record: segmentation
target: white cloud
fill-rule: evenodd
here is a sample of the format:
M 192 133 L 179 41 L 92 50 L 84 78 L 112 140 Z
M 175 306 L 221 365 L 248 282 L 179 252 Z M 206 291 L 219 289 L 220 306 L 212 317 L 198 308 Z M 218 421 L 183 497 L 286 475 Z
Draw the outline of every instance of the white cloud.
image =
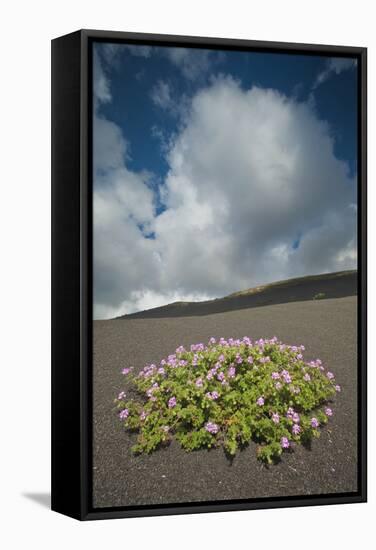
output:
M 95 318 L 102 319 L 109 319 L 121 316 L 125 312 L 132 313 L 146 310 L 177 302 L 197 302 L 209 299 L 209 296 L 196 293 L 184 294 L 183 295 L 179 292 L 158 292 L 151 290 L 142 290 L 140 291 L 134 291 L 130 293 L 129 299 L 122 302 L 116 307 L 111 307 L 104 305 L 97 305 L 95 311 Z
M 131 45 L 125 46 L 132 55 L 139 57 L 143 57 L 147 58 L 151 56 L 153 49 L 151 46 L 145 46 L 141 45 L 137 44 L 139 45 Z
M 104 43 L 97 46 L 100 50 L 101 55 L 105 62 L 109 65 L 117 65 L 121 54 L 125 51 L 134 56 L 148 58 L 152 55 L 153 51 L 153 47 L 149 46 L 145 46 L 140 44 L 131 45 L 112 43 Z
M 121 167 L 127 156 L 127 143 L 119 127 L 114 123 L 99 115 L 95 114 L 93 124 L 93 153 L 94 167 L 95 171 L 103 172 L 113 168 Z
M 257 88 L 245 91 L 232 78 L 219 78 L 194 96 L 184 127 L 175 138 L 167 154 L 169 172 L 159 191 L 166 210 L 157 216 L 148 175 L 131 172 L 126 165 L 126 143 L 116 125 L 100 122 L 96 129 L 104 134 L 99 141 L 97 174 L 95 186 L 94 244 L 96 317 L 113 316 L 178 300 L 214 297 L 262 283 L 290 277 L 356 267 L 356 235 L 355 182 L 349 175 L 348 166 L 334 156 L 329 127 L 317 118 L 311 105 L 290 100 L 276 91 Z M 294 250 L 292 245 L 300 236 L 300 246 Z
M 126 168 L 126 143 L 118 126 L 102 117 L 96 116 L 94 120 L 94 172 L 95 176 L 93 201 L 94 219 L 94 293 L 95 297 L 94 312 L 95 316 L 107 316 L 106 312 L 115 311 L 120 303 L 135 290 L 157 284 L 158 275 L 155 271 L 156 258 L 153 241 L 147 238 L 153 226 L 155 214 L 154 195 L 150 187 L 150 175 L 146 173 L 135 173 Z
M 196 96 L 193 102 L 191 118 L 187 126 L 177 139 L 169 155 L 170 171 L 166 181 L 165 199 L 167 210 L 156 219 L 156 239 L 160 244 L 164 260 L 186 289 L 217 294 L 288 276 L 322 271 L 327 266 L 334 268 L 332 243 L 336 251 L 345 247 L 355 230 L 355 218 L 348 209 L 349 203 L 354 202 L 353 182 L 348 178 L 346 165 L 333 156 L 333 143 L 327 126 L 318 120 L 308 106 L 291 101 L 274 91 L 254 88 L 246 93 L 231 79 L 222 79 Z M 314 228 L 320 228 L 313 241 L 326 245 L 320 251 L 320 263 L 317 256 L 305 254 L 310 233 Z M 291 244 L 299 233 L 303 233 L 300 247 L 295 251 Z M 184 257 L 195 258 L 187 267 Z M 173 231 L 174 239 L 168 238 Z
M 93 90 L 96 109 L 100 103 L 109 103 L 112 99 L 110 88 L 110 82 L 106 72 L 111 68 L 118 67 L 121 54 L 125 51 L 129 52 L 132 56 L 148 58 L 152 55 L 153 48 L 149 46 L 137 45 L 129 45 L 110 43 L 95 45 L 93 53 Z
M 178 96 L 169 83 L 162 80 L 158 80 L 151 90 L 150 95 L 151 99 L 156 106 L 162 109 L 177 119 L 179 126 L 186 117 L 190 107 L 191 99 L 185 93 Z M 168 139 L 164 141 L 170 141 Z
M 205 74 L 210 69 L 221 60 L 221 55 L 212 50 L 206 50 L 191 48 L 177 47 L 175 48 L 169 47 L 165 49 L 166 56 L 173 64 L 180 69 L 183 75 L 190 80 L 194 80 Z
M 162 154 L 167 154 L 174 143 L 175 135 L 174 133 L 169 133 L 165 131 L 160 127 L 154 124 L 151 128 L 151 136 L 159 142 L 160 149 Z
M 333 75 L 337 75 L 356 66 L 356 60 L 349 58 L 329 58 L 326 63 L 323 71 L 318 75 L 313 87 L 313 89 L 317 88 L 318 86 L 322 84 L 327 80 Z
M 109 81 L 104 71 L 103 66 L 101 59 L 96 50 L 94 50 L 93 59 L 93 90 L 95 106 L 96 106 L 98 102 L 107 103 L 111 101 L 112 97 L 111 95 Z
M 171 93 L 170 85 L 166 82 L 162 80 L 158 80 L 152 89 L 151 94 L 151 98 L 154 104 L 164 109 L 170 109 L 173 104 Z

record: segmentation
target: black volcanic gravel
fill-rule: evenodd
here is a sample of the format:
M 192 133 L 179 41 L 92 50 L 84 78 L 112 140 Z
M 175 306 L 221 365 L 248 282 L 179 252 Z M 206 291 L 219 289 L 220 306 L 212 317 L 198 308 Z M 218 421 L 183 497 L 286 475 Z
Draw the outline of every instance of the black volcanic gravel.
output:
M 356 295 L 342 298 L 288 303 L 205 315 L 148 319 L 129 318 L 94 322 L 94 471 L 93 504 L 97 507 L 171 503 L 217 500 L 305 495 L 357 491 L 357 356 Z M 133 456 L 130 450 L 135 438 L 124 430 L 113 408 L 113 400 L 120 390 L 127 389 L 126 378 L 120 372 L 124 366 L 134 365 L 136 372 L 147 363 L 158 361 L 174 351 L 178 345 L 188 346 L 192 343 L 207 342 L 210 337 L 242 337 L 246 335 L 254 339 L 276 336 L 285 343 L 306 345 L 305 359 L 320 358 L 328 369 L 334 372 L 342 390 L 333 403 L 334 415 L 327 426 L 321 430 L 321 437 L 313 442 L 310 450 L 298 445 L 293 452 L 284 453 L 281 462 L 268 468 L 256 460 L 256 445 L 252 443 L 237 455 L 231 463 L 221 449 L 186 453 L 176 442 L 149 455 Z

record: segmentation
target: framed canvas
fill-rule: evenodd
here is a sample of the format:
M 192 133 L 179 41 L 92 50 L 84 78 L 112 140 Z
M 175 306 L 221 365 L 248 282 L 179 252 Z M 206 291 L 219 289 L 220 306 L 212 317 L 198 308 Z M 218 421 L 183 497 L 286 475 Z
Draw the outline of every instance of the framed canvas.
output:
M 80 520 L 361 502 L 366 501 L 366 48 L 81 30 L 52 41 L 52 509 Z

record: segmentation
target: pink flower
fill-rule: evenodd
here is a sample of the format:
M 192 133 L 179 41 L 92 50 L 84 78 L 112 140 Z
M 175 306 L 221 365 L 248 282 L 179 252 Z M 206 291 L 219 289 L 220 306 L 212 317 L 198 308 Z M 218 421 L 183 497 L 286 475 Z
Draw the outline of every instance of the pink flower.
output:
M 120 419 L 124 420 L 125 419 L 129 416 L 129 410 L 127 409 L 123 409 L 119 414 Z
M 287 411 L 286 416 L 287 418 L 292 419 L 294 414 L 295 414 L 295 412 L 293 408 L 291 407 L 289 407 Z
M 329 417 L 333 415 L 333 412 L 331 408 L 327 407 L 325 409 L 325 415 Z
M 261 395 L 257 400 L 256 402 L 258 404 L 256 405 L 263 406 L 265 402 L 263 397 Z
M 294 423 L 299 423 L 300 421 L 300 417 L 298 413 L 294 412 L 292 416 L 292 419 Z
M 171 367 L 175 368 L 177 364 L 177 360 L 175 355 L 170 355 L 168 358 L 168 362 L 167 362 Z
M 234 366 L 230 366 L 228 370 L 228 377 L 230 378 L 234 378 L 236 374 L 236 370 Z
M 205 394 L 208 399 L 212 400 L 216 400 L 220 397 L 219 396 L 218 392 L 214 391 L 212 392 L 208 392 Z
M 311 376 L 307 373 L 306 373 L 303 378 L 304 380 L 308 382 L 309 381 L 311 381 Z
M 133 369 L 133 367 L 128 367 L 123 369 L 121 370 L 123 371 L 121 371 L 123 375 L 126 375 L 130 373 Z
M 157 372 L 158 372 L 158 374 L 164 375 L 165 373 L 165 369 L 162 367 L 160 367 Z
M 279 372 L 274 371 L 273 373 L 272 371 L 271 377 L 273 380 L 280 379 L 280 375 Z
M 190 350 L 191 352 L 200 351 L 204 350 L 205 348 L 204 344 L 200 343 L 198 344 L 193 344 L 190 346 Z
M 272 421 L 277 424 L 279 423 L 280 419 L 280 417 L 278 413 L 273 413 L 272 416 Z
M 195 383 L 196 387 L 201 387 L 203 386 L 203 382 L 201 378 L 198 378 Z
M 142 420 L 142 421 L 146 419 L 147 415 L 146 415 L 145 411 L 142 411 L 140 414 L 140 420 Z
M 123 391 L 121 391 L 118 395 L 117 399 L 119 400 L 123 400 L 126 396 L 126 393 Z
M 326 374 L 327 378 L 330 380 L 334 379 L 334 374 L 332 372 L 328 371 Z
M 282 388 L 282 384 L 279 382 L 278 381 L 275 385 L 275 387 L 278 391 L 279 390 Z
M 177 401 L 176 400 L 176 396 L 175 398 L 174 396 L 170 398 L 168 402 L 168 407 L 170 408 L 174 408 L 176 405 Z
M 250 364 L 252 364 L 254 361 L 252 356 L 250 356 L 247 358 L 247 362 Z
M 311 417 L 311 421 L 310 423 L 313 428 L 317 428 L 319 425 L 319 420 L 318 422 L 317 418 L 313 417 L 312 419 Z
M 335 385 L 335 391 L 337 392 L 341 392 L 341 386 L 339 385 Z
M 290 445 L 289 441 L 287 437 L 282 437 L 280 441 L 281 447 L 284 449 L 286 449 L 290 447 Z
M 205 424 L 205 429 L 210 433 L 215 434 L 219 431 L 219 427 L 218 425 L 210 421 Z
M 301 431 L 301 429 L 300 425 L 296 424 L 295 423 L 292 427 L 292 432 L 294 435 L 298 435 Z

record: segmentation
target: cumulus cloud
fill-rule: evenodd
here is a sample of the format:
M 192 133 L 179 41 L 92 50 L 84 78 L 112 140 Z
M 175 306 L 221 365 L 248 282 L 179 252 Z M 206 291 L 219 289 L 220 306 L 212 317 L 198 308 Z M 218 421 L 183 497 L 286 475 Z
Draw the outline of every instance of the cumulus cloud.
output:
M 311 105 L 287 98 L 279 92 L 255 87 L 247 91 L 231 78 L 220 77 L 197 93 L 192 100 L 184 125 L 170 145 L 166 154 L 169 171 L 158 191 L 165 210 L 157 215 L 155 207 L 155 193 L 150 174 L 134 173 L 127 168 L 127 144 L 118 126 L 98 118 L 94 130 L 97 146 L 94 203 L 94 258 L 95 314 L 97 318 L 110 317 L 180 300 L 196 300 L 219 296 L 259 284 L 296 276 L 353 268 L 356 264 L 356 186 L 346 163 L 337 159 L 333 152 L 333 139 L 328 125 L 318 119 Z M 293 246 L 298 238 L 299 246 Z
M 155 260 L 152 240 L 148 239 L 155 216 L 154 195 L 150 187 L 150 174 L 132 172 L 126 168 L 126 143 L 117 125 L 97 115 L 94 120 L 94 195 L 93 200 L 94 232 L 94 275 L 95 315 L 108 309 L 109 312 L 114 309 L 142 284 L 147 288 L 156 283 L 154 266 Z
M 151 46 L 135 45 L 127 45 L 129 46 L 125 46 L 132 55 L 139 57 L 143 57 L 147 58 L 151 56 L 153 50 Z
M 160 149 L 163 154 L 167 154 L 174 143 L 175 135 L 174 133 L 167 132 L 159 126 L 153 125 L 151 128 L 151 135 L 159 144 Z
M 156 107 L 162 109 L 174 118 L 180 127 L 182 122 L 186 117 L 190 107 L 191 99 L 188 95 L 184 93 L 177 95 L 172 86 L 167 82 L 163 80 L 158 80 L 151 90 L 150 95 L 152 101 Z M 162 141 L 166 143 L 171 140 L 172 136 L 166 137 L 166 135 Z M 161 137 L 159 129 L 158 130 L 159 136 L 152 130 L 154 137 Z
M 173 103 L 170 86 L 169 83 L 159 79 L 152 89 L 151 94 L 151 98 L 154 104 L 164 109 L 169 109 L 172 107 Z
M 109 81 L 105 73 L 101 59 L 97 51 L 94 48 L 93 63 L 93 90 L 95 106 L 97 107 L 98 103 L 106 103 L 110 102 L 112 98 L 110 90 L 110 86 Z
M 149 46 L 145 46 L 140 44 L 131 45 L 114 43 L 101 43 L 99 47 L 101 55 L 105 62 L 109 65 L 117 65 L 120 57 L 122 53 L 127 52 L 132 55 L 136 57 L 141 57 L 148 58 L 152 55 L 153 51 L 153 47 Z
M 112 43 L 106 43 L 94 46 L 93 57 L 93 88 L 95 107 L 96 109 L 100 103 L 111 103 L 112 97 L 110 87 L 110 82 L 107 73 L 110 69 L 118 68 L 122 53 L 127 52 L 134 56 L 148 58 L 152 55 L 153 48 L 149 46 L 137 45 L 128 45 Z
M 314 89 L 328 80 L 331 76 L 339 74 L 356 66 L 356 60 L 349 58 L 332 58 L 334 57 L 328 59 L 322 72 L 319 73 L 313 87 Z
M 208 72 L 209 68 L 212 69 L 214 65 L 220 62 L 222 58 L 221 54 L 213 50 L 204 50 L 192 48 L 192 49 L 182 47 L 170 48 L 171 47 L 165 49 L 165 53 L 167 57 L 175 66 L 179 68 L 182 74 L 189 80 L 194 80 L 202 76 Z
M 116 306 L 110 306 L 101 304 L 97 304 L 95 312 L 95 318 L 100 319 L 116 318 L 124 314 L 124 312 L 131 313 L 129 312 L 143 311 L 161 306 L 178 302 L 194 302 L 206 300 L 210 298 L 209 296 L 197 293 L 183 294 L 182 296 L 181 292 L 161 292 L 145 289 L 147 290 L 142 290 L 132 291 L 129 296 L 129 299 L 122 302 Z
M 289 100 L 277 92 L 255 88 L 245 92 L 232 79 L 222 79 L 194 97 L 190 121 L 177 139 L 168 157 L 170 169 L 165 185 L 166 211 L 157 218 L 155 232 L 167 265 L 175 265 L 173 270 L 186 289 L 196 289 L 217 294 L 297 274 L 305 274 L 335 268 L 334 254 L 347 246 L 355 232 L 355 217 L 348 205 L 354 202 L 354 183 L 349 176 L 346 164 L 336 159 L 333 153 L 333 142 L 326 124 L 319 121 L 309 107 Z M 301 233 L 300 246 L 295 250 L 291 245 Z M 196 260 L 186 267 L 184 260 L 185 254 Z M 309 241 L 317 243 L 317 255 Z M 167 238 L 173 230 L 174 239 Z

